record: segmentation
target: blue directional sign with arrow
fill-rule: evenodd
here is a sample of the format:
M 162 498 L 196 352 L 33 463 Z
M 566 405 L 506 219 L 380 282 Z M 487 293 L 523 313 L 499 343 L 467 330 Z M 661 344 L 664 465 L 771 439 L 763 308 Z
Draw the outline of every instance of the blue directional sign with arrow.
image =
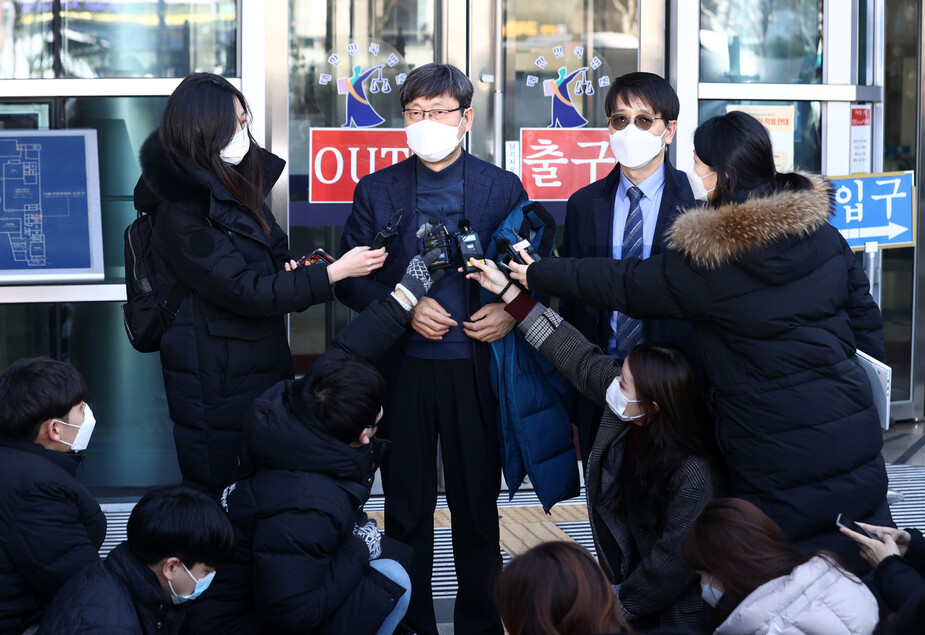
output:
M 869 243 L 876 243 L 878 248 L 915 246 L 916 201 L 913 171 L 876 174 L 865 174 L 840 177 L 829 177 L 835 189 L 835 215 L 830 222 L 838 229 L 853 249 L 865 249 Z

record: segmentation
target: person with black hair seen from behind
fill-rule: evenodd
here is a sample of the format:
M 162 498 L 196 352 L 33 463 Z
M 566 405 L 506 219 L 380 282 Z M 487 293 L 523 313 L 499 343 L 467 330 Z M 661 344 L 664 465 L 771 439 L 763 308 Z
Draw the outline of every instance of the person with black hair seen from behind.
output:
M 86 568 L 74 577 L 57 593 L 38 632 L 42 635 L 120 634 L 145 635 L 157 633 L 179 634 L 183 619 L 183 607 L 203 593 L 219 574 L 215 571 L 231 558 L 234 551 L 234 534 L 230 521 L 217 502 L 200 490 L 175 485 L 158 488 L 145 494 L 132 510 L 126 528 L 127 539 L 111 551 L 105 559 Z
M 676 134 L 680 103 L 673 88 L 664 78 L 649 72 L 631 72 L 613 79 L 605 100 L 611 149 L 617 163 L 608 175 L 578 190 L 569 197 L 559 254 L 563 257 L 647 257 L 663 252 L 667 247 L 668 230 L 682 210 L 695 205 L 695 200 L 686 174 L 674 168 L 667 157 L 667 149 Z M 643 340 L 678 343 L 691 360 L 701 380 L 703 376 L 696 336 L 691 325 L 677 320 L 635 319 L 623 313 L 601 309 L 581 302 L 562 300 L 558 312 L 587 339 L 621 361 L 635 345 Z M 572 412 L 573 423 L 577 426 L 579 446 L 583 463 L 587 463 L 603 411 L 590 399 L 577 394 Z
M 0 633 L 19 633 L 39 623 L 47 606 L 67 580 L 84 567 L 99 561 L 99 551 L 106 534 L 106 519 L 96 500 L 74 476 L 95 427 L 95 417 L 85 401 L 87 389 L 83 376 L 70 364 L 47 358 L 18 360 L 0 374 Z
M 336 290 L 337 298 L 355 312 L 388 295 L 402 276 L 411 257 L 421 251 L 422 236 L 437 234 L 450 242 L 446 273 L 413 310 L 410 328 L 378 365 L 387 382 L 387 397 L 380 435 L 393 443 L 381 469 L 385 496 L 385 532 L 390 536 L 413 547 L 415 556 L 409 572 L 415 592 L 405 621 L 421 635 L 437 635 L 432 595 L 434 516 L 437 492 L 437 446 L 442 453 L 446 493 L 451 515 L 454 558 L 458 587 L 454 608 L 454 628 L 457 635 L 503 632 L 490 592 L 491 581 L 501 567 L 497 505 L 501 472 L 496 420 L 497 402 L 489 378 L 490 345 L 510 332 L 515 324 L 499 303 L 481 304 L 478 287 L 455 270 L 461 263 L 453 238 L 442 233 L 440 225 L 453 234 L 465 219 L 485 249 L 492 233 L 516 206 L 528 200 L 518 176 L 474 157 L 462 149 L 463 139 L 473 124 L 472 83 L 457 67 L 441 64 L 425 64 L 414 69 L 401 87 L 400 96 L 408 144 L 415 155 L 359 180 L 341 240 L 341 253 L 371 242 L 385 224 L 395 221 L 397 233 L 384 266 L 370 276 L 341 281 Z
M 595 346 L 553 310 L 541 305 L 512 283 L 493 261 L 473 263 L 480 271 L 468 275 L 490 292 L 498 294 L 529 344 L 546 356 L 576 388 L 604 410 L 602 418 L 585 470 L 588 511 L 598 558 L 616 590 L 623 617 L 636 629 L 667 628 L 696 628 L 702 620 L 702 604 L 695 574 L 677 558 L 677 545 L 695 517 L 713 497 L 722 480 L 713 467 L 712 418 L 692 366 L 679 346 L 644 342 L 633 348 L 621 363 Z
M 370 635 L 391 635 L 410 603 L 412 585 L 406 570 L 410 548 L 380 534 L 375 523 L 362 511 L 389 443 L 375 436 L 382 417 L 386 383 L 373 365 L 404 332 L 411 318 L 407 307 L 416 305 L 431 285 L 427 264 L 439 254 L 435 252 L 413 258 L 390 296 L 371 304 L 344 328 L 303 378 L 278 383 L 258 398 L 247 417 L 245 431 L 246 468 L 240 479 L 225 489 L 222 500 L 239 537 L 237 552 L 226 572 L 197 606 L 191 608 L 187 623 L 190 635 L 232 635 L 259 632 Z
M 243 433 L 243 418 L 254 398 L 277 382 L 294 376 L 284 316 L 332 299 L 332 285 L 348 276 L 366 275 L 383 264 L 386 251 L 357 247 L 330 265 L 299 266 L 290 251 L 287 236 L 274 219 L 266 200 L 286 162 L 258 146 L 250 131 L 250 112 L 243 94 L 222 77 L 209 73 L 196 73 L 184 78 L 168 99 L 159 126 L 142 145 L 139 159 L 143 171 L 134 192 L 135 208 L 154 214 L 152 249 L 160 294 L 166 297 L 177 283 L 190 288 L 160 343 L 160 357 L 179 464 L 185 483 L 204 487 L 218 496 L 228 483 L 237 464 Z
M 874 537 L 867 537 L 847 528 L 840 528 L 841 533 L 855 541 L 860 548 L 860 554 L 874 569 L 873 583 L 880 597 L 890 612 L 895 613 L 884 632 L 896 634 L 918 632 L 925 621 L 925 539 L 920 530 L 913 528 L 902 529 L 867 524 L 858 522 L 859 526 Z
M 721 635 L 756 635 L 785 633 L 870 635 L 878 623 L 878 603 L 867 586 L 847 570 L 833 553 L 822 551 L 808 555 L 802 554 L 786 538 L 780 527 L 754 504 L 738 498 L 723 498 L 712 501 L 695 521 L 681 541 L 678 551 L 681 561 L 699 573 L 705 602 L 713 607 L 708 631 Z
M 554 541 L 542 543 L 515 557 L 504 569 L 494 586 L 494 596 L 507 631 L 511 635 L 562 635 L 620 634 L 633 635 L 634 631 L 622 616 L 618 601 L 606 576 L 588 550 L 575 542 Z
M 671 225 L 669 250 L 646 259 L 546 258 L 526 266 L 511 262 L 511 277 L 535 292 L 584 302 L 603 308 L 629 311 L 638 317 L 684 319 L 694 324 L 711 388 L 718 446 L 730 478 L 730 494 L 754 502 L 778 524 L 803 553 L 814 553 L 823 548 L 834 551 L 849 569 L 862 576 L 871 570 L 850 540 L 835 531 L 834 520 L 839 513 L 875 525 L 892 525 L 886 497 L 887 475 L 881 451 L 883 440 L 869 380 L 855 354 L 856 348 L 880 360 L 885 359 L 882 316 L 869 291 L 869 281 L 856 255 L 829 220 L 835 209 L 834 188 L 819 175 L 777 172 L 769 131 L 747 113 L 733 111 L 703 122 L 694 132 L 694 175 L 707 206 L 687 210 Z

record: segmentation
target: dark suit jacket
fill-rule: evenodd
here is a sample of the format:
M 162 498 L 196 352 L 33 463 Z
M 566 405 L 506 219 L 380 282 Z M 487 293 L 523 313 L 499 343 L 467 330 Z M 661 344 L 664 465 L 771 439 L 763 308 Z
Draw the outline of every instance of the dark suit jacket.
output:
M 356 245 L 369 245 L 377 233 L 397 212 L 401 214 L 398 235 L 388 249 L 388 256 L 383 267 L 366 277 L 344 279 L 335 285 L 335 295 L 343 304 L 356 311 L 362 311 L 369 303 L 387 296 L 401 279 L 409 262 L 419 251 L 419 240 L 415 234 L 422 221 L 415 208 L 415 192 L 417 157 L 413 156 L 401 162 L 363 177 L 357 185 L 351 213 L 346 220 L 340 246 L 341 255 Z M 464 213 L 484 248 L 488 247 L 491 234 L 515 206 L 527 200 L 526 192 L 517 176 L 464 152 Z M 488 423 L 494 423 L 496 414 L 495 400 L 488 377 L 489 346 L 472 340 L 482 413 Z M 402 368 L 403 356 L 411 330 L 410 325 L 408 331 L 378 365 L 390 388 L 385 408 L 387 413 Z M 481 305 L 478 298 L 478 284 L 466 280 L 468 291 L 468 315 L 474 313 Z
M 568 200 L 562 246 L 559 251 L 562 257 L 612 257 L 613 215 L 614 200 L 621 176 L 619 163 L 607 176 L 575 192 Z M 685 173 L 674 168 L 665 158 L 665 182 L 651 252 L 653 256 L 664 251 L 667 232 L 674 220 L 683 210 L 696 204 Z M 610 335 L 610 311 L 600 310 L 581 303 L 562 301 L 559 308 L 562 316 L 573 325 L 590 341 L 606 352 Z M 701 378 L 703 377 L 696 337 L 692 325 L 675 320 L 643 320 L 643 341 L 669 341 L 679 343 L 691 358 Z M 602 415 L 601 409 L 580 394 L 576 399 L 572 414 L 579 433 L 579 442 L 583 463 L 587 464 L 588 455 Z

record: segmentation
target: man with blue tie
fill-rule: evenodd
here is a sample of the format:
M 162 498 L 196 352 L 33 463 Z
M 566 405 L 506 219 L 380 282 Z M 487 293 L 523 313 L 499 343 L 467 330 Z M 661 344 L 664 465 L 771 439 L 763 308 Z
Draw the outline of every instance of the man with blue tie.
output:
M 575 192 L 568 200 L 561 256 L 578 257 L 647 258 L 664 250 L 668 230 L 676 217 L 695 203 L 687 174 L 672 167 L 665 154 L 675 135 L 680 104 L 675 92 L 666 80 L 652 73 L 632 72 L 614 79 L 605 101 L 611 148 L 618 163 L 607 176 Z M 586 338 L 618 359 L 623 359 L 639 341 L 673 341 L 682 345 L 697 368 L 699 360 L 694 332 L 690 324 L 663 320 L 639 320 L 625 314 L 601 310 L 579 303 L 563 302 L 560 307 L 562 316 L 579 329 Z M 601 410 L 588 400 L 578 395 L 573 411 L 573 421 L 577 426 L 582 460 L 587 462 L 601 416 Z

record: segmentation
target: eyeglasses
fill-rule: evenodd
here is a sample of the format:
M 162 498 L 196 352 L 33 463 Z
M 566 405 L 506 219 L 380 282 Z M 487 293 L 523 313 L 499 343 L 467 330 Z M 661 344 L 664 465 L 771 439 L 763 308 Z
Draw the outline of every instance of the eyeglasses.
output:
M 641 114 L 636 116 L 631 120 L 638 129 L 645 131 L 650 129 L 656 120 L 662 120 L 662 117 L 653 117 Z M 610 115 L 607 121 L 610 127 L 616 130 L 623 130 L 631 121 L 629 117 L 620 114 Z
M 403 109 L 402 111 L 405 118 L 410 121 L 415 122 L 421 121 L 428 113 L 431 119 L 437 121 L 443 121 L 452 113 L 458 111 L 466 111 L 465 107 L 461 106 L 453 109 L 434 109 L 430 110 L 410 109 Z

